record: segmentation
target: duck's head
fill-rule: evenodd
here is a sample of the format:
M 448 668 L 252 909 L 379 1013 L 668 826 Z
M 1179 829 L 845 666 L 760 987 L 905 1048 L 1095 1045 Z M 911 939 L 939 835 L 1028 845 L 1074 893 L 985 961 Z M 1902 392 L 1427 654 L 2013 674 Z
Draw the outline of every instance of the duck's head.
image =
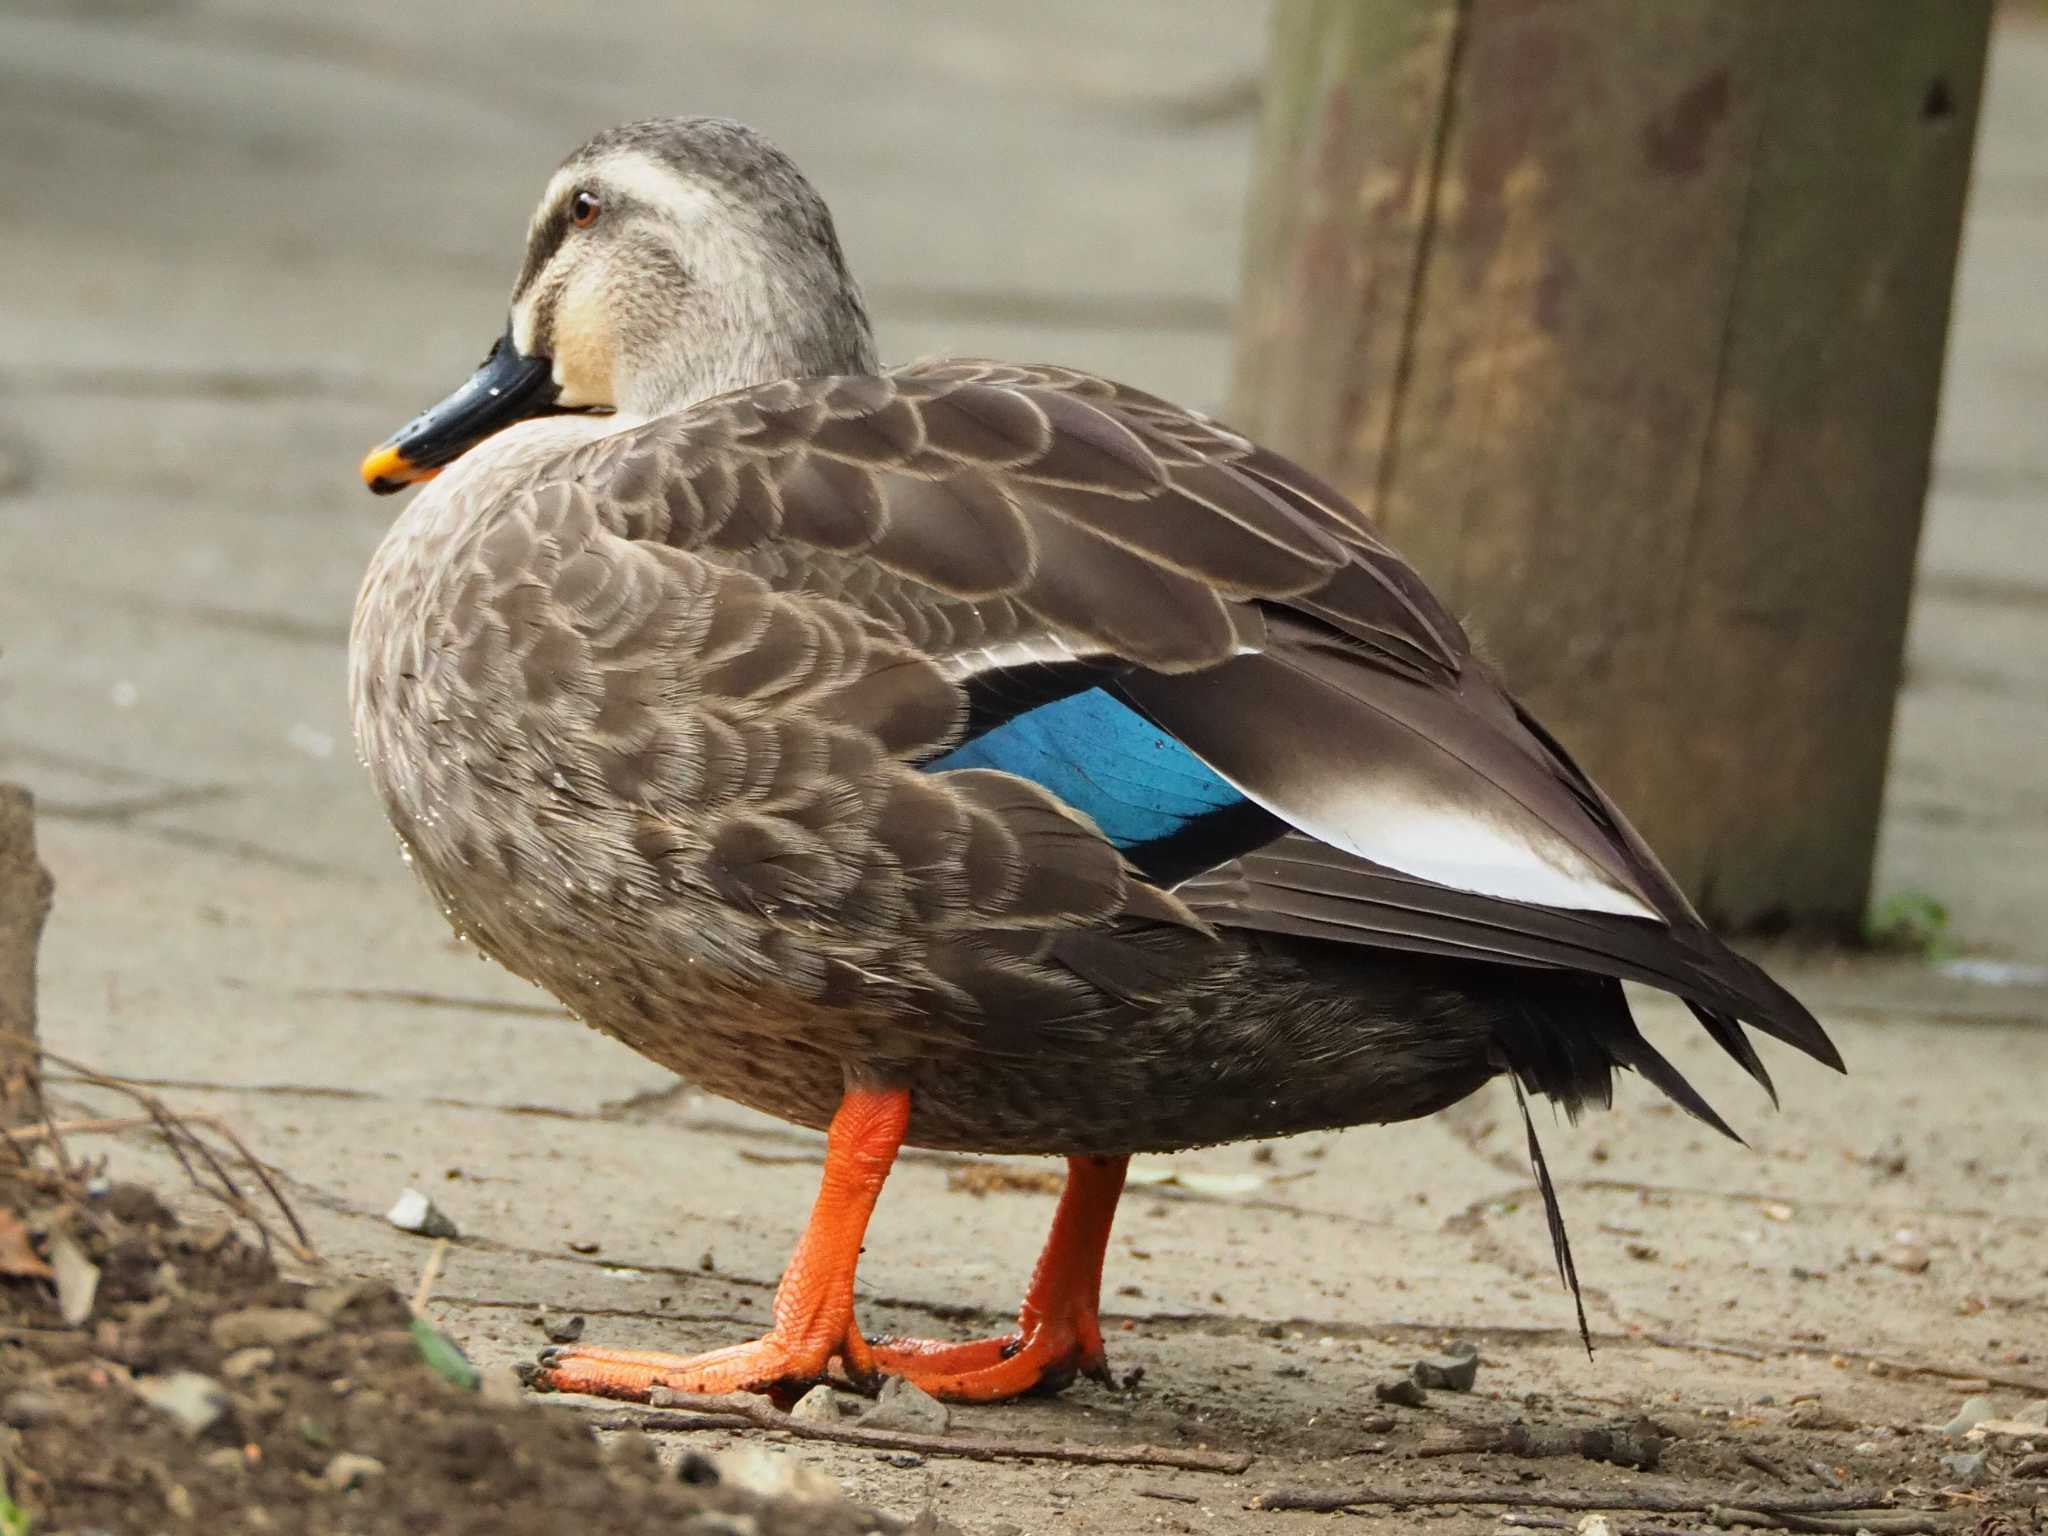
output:
M 822 199 L 787 157 L 747 127 L 717 118 L 676 118 L 634 123 L 602 133 L 571 155 L 550 179 L 531 222 L 506 329 L 472 377 L 365 457 L 362 477 L 380 495 L 429 477 L 485 437 L 521 419 L 567 411 L 608 411 L 646 419 L 724 392 L 785 378 L 875 370 L 871 326 Z

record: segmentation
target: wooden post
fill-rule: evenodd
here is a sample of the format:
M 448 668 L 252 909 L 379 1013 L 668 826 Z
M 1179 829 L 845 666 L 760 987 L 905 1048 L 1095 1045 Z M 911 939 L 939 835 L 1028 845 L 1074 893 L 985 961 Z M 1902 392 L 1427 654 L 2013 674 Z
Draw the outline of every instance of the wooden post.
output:
M 1990 19 L 1991 0 L 1571 0 L 1280 0 L 1238 331 L 1236 424 L 1320 470 L 1359 500 L 1469 623 L 1514 687 L 1617 798 L 1712 918 L 1730 925 L 1858 923 L 1866 901 Z
M 36 952 L 53 893 L 51 878 L 36 856 L 33 831 L 33 803 L 26 789 L 0 782 L 0 1032 L 17 1042 L 14 1048 L 0 1043 L 0 1128 L 21 1124 L 41 1115 L 38 1063 L 18 1042 L 33 1041 L 36 1034 Z

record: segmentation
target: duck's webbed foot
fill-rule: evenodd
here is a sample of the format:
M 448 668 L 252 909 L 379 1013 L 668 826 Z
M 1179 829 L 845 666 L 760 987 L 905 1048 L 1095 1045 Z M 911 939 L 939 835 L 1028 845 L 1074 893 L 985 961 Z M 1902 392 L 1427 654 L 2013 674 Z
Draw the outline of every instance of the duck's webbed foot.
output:
M 1018 1330 L 1008 1335 L 961 1343 L 913 1339 L 879 1339 L 872 1345 L 873 1366 L 885 1375 L 901 1376 L 937 1398 L 990 1403 L 1034 1393 L 1057 1392 L 1081 1374 L 1106 1382 L 1110 1380 L 1098 1315 L 1101 1269 L 1114 1212 L 1122 1191 L 1127 1158 L 1070 1158 L 1069 1175 L 1048 1239 L 1020 1311 Z
M 811 1218 L 776 1292 L 771 1330 L 759 1339 L 693 1356 L 577 1345 L 548 1349 L 527 1379 L 535 1388 L 645 1401 L 656 1386 L 684 1393 L 764 1392 L 783 1400 L 827 1375 L 835 1358 L 855 1384 L 870 1385 L 877 1379 L 872 1353 L 852 1318 L 854 1278 L 866 1226 L 908 1123 L 909 1097 L 905 1090 L 850 1090 L 832 1120 L 820 1190 Z

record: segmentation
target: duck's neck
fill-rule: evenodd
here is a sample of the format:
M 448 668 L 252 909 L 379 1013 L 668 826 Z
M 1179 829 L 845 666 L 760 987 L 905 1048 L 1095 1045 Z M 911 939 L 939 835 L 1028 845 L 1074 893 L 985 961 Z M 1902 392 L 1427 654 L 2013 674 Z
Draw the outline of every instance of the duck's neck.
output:
M 689 335 L 676 337 L 653 364 L 622 383 L 616 394 L 621 414 L 646 419 L 672 414 L 710 398 L 787 379 L 876 373 L 879 367 L 873 333 L 857 288 L 849 278 L 829 302 L 793 303 L 794 295 L 763 294 L 757 303 L 722 306 L 710 316 L 694 315 Z

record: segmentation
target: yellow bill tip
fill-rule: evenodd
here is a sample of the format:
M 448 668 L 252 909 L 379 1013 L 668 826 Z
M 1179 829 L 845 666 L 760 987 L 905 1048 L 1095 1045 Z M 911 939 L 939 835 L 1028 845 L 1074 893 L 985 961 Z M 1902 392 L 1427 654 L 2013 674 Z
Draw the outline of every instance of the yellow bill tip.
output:
M 361 477 L 370 490 L 380 495 L 393 493 L 407 485 L 430 479 L 439 472 L 437 468 L 419 466 L 411 461 L 395 446 L 386 443 L 371 451 L 362 462 L 360 469 Z

